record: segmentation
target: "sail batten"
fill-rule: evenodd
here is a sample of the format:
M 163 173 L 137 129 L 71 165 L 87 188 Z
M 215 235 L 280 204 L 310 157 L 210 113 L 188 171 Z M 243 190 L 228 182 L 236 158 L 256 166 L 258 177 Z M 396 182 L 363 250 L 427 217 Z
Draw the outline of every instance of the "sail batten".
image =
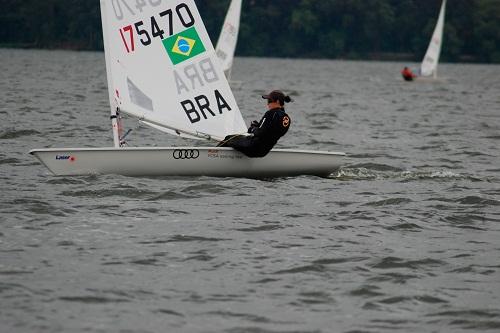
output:
M 193 0 L 154 0 L 141 2 L 140 6 L 131 0 L 101 0 L 101 6 L 109 95 L 111 109 L 118 108 L 130 115 L 164 128 L 202 138 L 221 138 L 229 134 L 246 132 L 246 126 L 195 4 Z
M 439 60 L 441 50 L 443 35 L 445 15 L 446 0 L 443 0 L 440 11 L 439 15 L 432 37 L 425 55 L 422 62 L 420 72 L 421 76 L 433 76 L 435 79 L 437 76 L 437 68 Z

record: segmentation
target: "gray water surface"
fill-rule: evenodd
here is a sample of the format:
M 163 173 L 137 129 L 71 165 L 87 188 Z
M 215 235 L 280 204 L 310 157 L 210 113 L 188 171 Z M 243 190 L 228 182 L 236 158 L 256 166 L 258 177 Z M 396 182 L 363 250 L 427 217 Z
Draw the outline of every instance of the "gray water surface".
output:
M 234 79 L 244 82 L 234 92 L 247 123 L 260 118 L 266 108 L 260 94 L 273 89 L 284 89 L 296 100 L 286 108 L 294 123 L 277 147 L 347 152 L 349 156 L 343 169 L 327 178 L 309 176 L 258 180 L 231 178 L 135 178 L 112 175 L 84 177 L 54 177 L 28 153 L 29 149 L 48 147 L 99 147 L 112 145 L 103 53 L 2 49 L 0 53 L 0 120 L 0 332 L 216 332 L 243 333 L 308 332 L 459 332 L 500 331 L 500 66 L 444 64 L 439 68 L 442 81 L 431 83 L 406 83 L 398 76 L 403 63 L 238 58 L 233 71 Z M 126 125 L 134 129 L 128 142 L 132 146 L 161 146 L 197 144 L 150 130 L 129 118 Z

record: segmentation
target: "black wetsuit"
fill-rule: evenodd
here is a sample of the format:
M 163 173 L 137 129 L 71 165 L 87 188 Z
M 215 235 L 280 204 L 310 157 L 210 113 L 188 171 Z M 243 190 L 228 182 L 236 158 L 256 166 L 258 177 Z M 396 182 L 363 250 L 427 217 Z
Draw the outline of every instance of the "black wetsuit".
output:
M 265 114 L 257 125 L 252 125 L 248 130 L 249 136 L 237 135 L 228 135 L 219 146 L 232 147 L 250 157 L 264 157 L 274 146 L 277 142 L 289 129 L 291 122 L 290 118 L 282 108 L 276 108 L 266 112 Z

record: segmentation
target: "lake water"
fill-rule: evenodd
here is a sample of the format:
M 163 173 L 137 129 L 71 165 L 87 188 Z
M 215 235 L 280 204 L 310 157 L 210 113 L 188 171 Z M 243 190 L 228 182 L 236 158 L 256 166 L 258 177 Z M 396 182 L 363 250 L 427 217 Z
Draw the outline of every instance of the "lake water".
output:
M 461 332 L 500 331 L 500 66 L 444 64 L 439 67 L 441 81 L 430 83 L 406 83 L 398 75 L 404 63 L 237 58 L 233 78 L 243 82 L 234 92 L 247 123 L 260 118 L 265 110 L 260 94 L 272 89 L 284 89 L 296 100 L 286 108 L 294 123 L 278 147 L 347 152 L 346 166 L 328 178 L 309 176 L 263 180 L 228 178 L 135 178 L 111 175 L 82 177 L 54 177 L 27 152 L 31 149 L 49 147 L 99 147 L 112 145 L 103 53 L 2 49 L 0 53 L 1 80 L 0 85 L 0 332 L 203 332 L 252 333 L 383 332 Z M 168 146 L 194 143 L 149 130 L 128 118 L 127 126 L 134 129 L 128 141 L 131 146 Z

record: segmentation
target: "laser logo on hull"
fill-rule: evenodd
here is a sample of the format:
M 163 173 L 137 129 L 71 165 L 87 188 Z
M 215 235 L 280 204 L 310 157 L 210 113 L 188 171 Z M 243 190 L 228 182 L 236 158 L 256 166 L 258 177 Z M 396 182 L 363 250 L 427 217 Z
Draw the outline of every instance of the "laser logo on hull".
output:
M 74 156 L 70 155 L 56 155 L 55 159 L 61 161 L 68 161 L 73 162 L 77 159 Z

